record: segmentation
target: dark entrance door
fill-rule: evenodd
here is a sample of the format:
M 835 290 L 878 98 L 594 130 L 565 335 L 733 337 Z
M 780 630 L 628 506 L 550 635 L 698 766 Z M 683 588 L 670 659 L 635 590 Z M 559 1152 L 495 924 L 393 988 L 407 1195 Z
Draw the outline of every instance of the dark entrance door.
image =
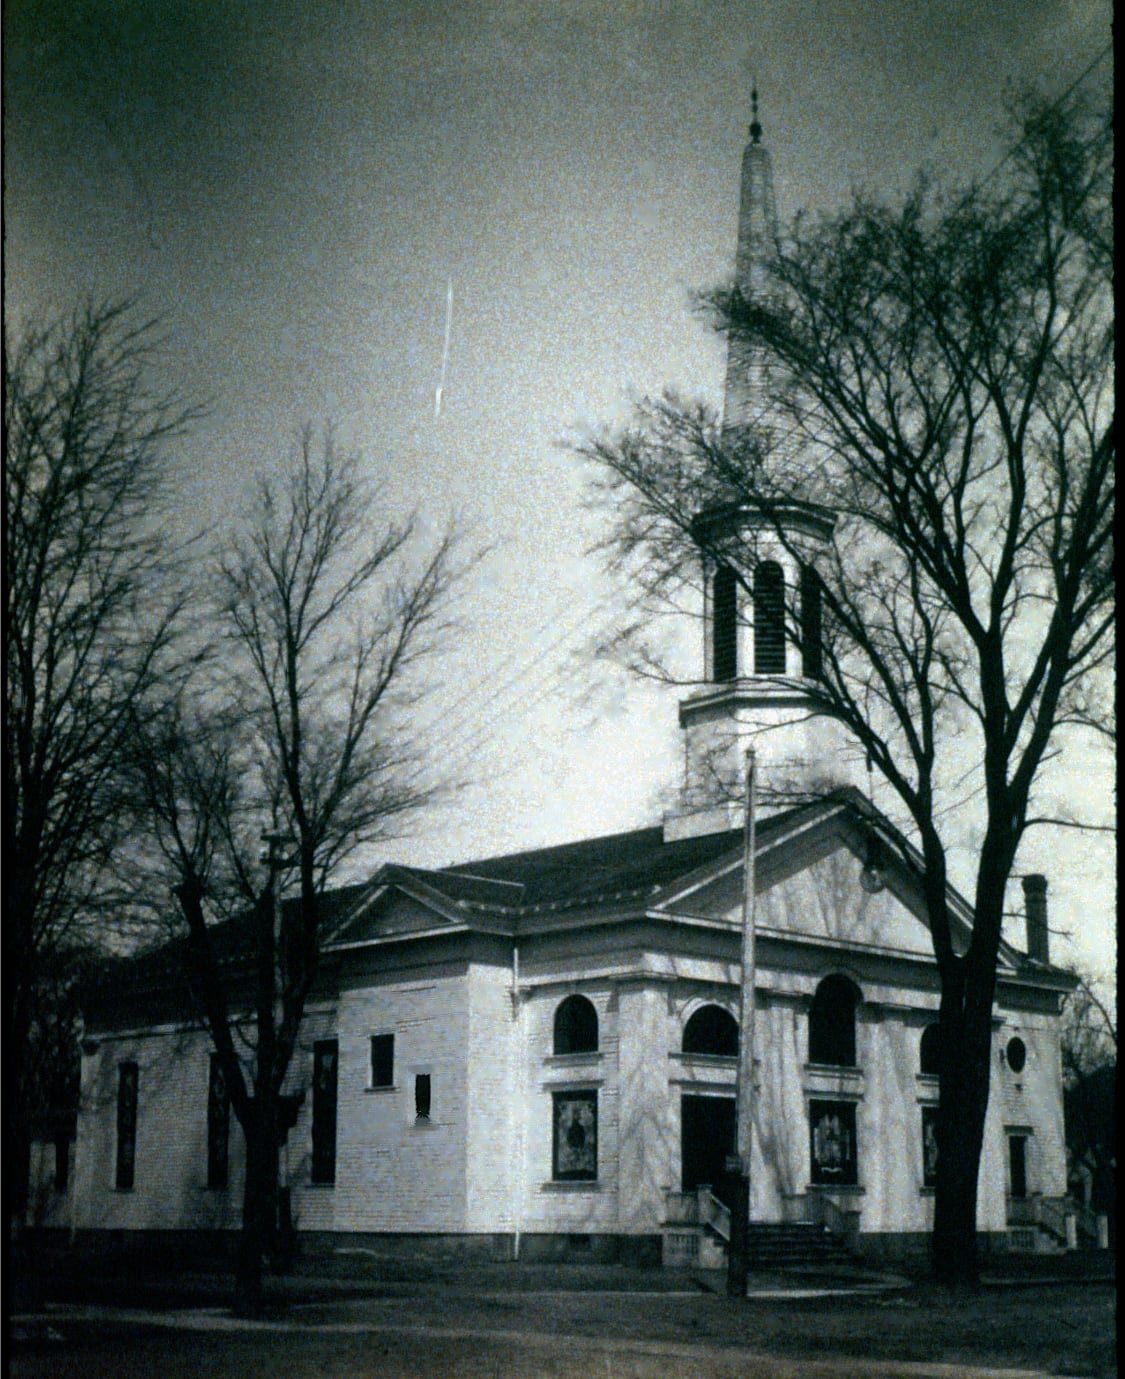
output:
M 1023 1199 L 1027 1194 L 1026 1159 L 1026 1149 L 1027 1141 L 1025 1136 L 1011 1135 L 1008 1140 L 1009 1146 L 1009 1160 L 1010 1194 L 1012 1198 Z
M 682 1154 L 682 1191 L 691 1191 L 702 1184 L 709 1184 L 717 1197 L 727 1205 L 731 1206 L 726 1169 L 726 1157 L 736 1151 L 736 1100 L 731 1097 L 682 1094 L 681 1100 Z

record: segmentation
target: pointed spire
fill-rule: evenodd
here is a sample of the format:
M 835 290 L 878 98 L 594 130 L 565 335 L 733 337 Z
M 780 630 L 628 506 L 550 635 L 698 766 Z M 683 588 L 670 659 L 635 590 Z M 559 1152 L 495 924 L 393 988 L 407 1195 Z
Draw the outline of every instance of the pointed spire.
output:
M 752 119 L 742 161 L 739 218 L 734 278 L 736 289 L 748 301 L 762 290 L 763 265 L 778 238 L 772 168 L 769 150 L 762 142 L 762 128 L 759 117 L 756 81 L 751 92 Z M 744 425 L 753 415 L 755 393 L 761 389 L 761 367 L 753 352 L 733 338 L 728 341 L 728 356 L 724 395 L 724 430 Z
M 750 125 L 749 131 L 751 138 L 753 144 L 761 144 L 762 127 L 758 119 L 758 93 L 755 84 L 751 91 L 752 113 L 752 121 Z

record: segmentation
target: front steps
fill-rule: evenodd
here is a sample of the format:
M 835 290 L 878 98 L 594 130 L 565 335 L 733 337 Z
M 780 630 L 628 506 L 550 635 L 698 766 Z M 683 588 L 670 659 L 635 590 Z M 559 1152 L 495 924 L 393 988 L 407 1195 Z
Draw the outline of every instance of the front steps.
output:
M 842 1241 L 823 1226 L 811 1223 L 752 1223 L 748 1235 L 748 1265 L 751 1271 L 766 1272 L 781 1270 L 821 1269 L 855 1263 L 855 1256 Z M 665 1225 L 663 1236 L 663 1265 L 670 1268 L 726 1269 L 728 1261 L 728 1241 L 712 1224 L 677 1223 Z
M 854 1262 L 854 1256 L 844 1243 L 821 1225 L 810 1223 L 751 1223 L 748 1228 L 748 1260 L 750 1270 L 814 1268 Z

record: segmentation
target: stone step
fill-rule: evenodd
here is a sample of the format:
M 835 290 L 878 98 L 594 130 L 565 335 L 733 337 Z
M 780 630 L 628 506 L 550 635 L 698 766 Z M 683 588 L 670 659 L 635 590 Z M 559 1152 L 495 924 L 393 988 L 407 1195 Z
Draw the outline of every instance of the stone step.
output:
M 837 1262 L 842 1263 L 852 1259 L 851 1253 L 843 1243 L 822 1227 L 811 1223 L 750 1223 L 748 1237 L 748 1256 L 752 1264 L 762 1267 Z

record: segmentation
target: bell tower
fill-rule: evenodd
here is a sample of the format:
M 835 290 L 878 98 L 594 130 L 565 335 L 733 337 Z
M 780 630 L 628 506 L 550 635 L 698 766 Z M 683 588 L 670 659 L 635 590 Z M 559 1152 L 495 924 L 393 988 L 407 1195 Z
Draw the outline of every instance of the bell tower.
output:
M 760 806 L 764 812 L 853 779 L 856 773 L 842 725 L 818 710 L 814 691 L 822 669 L 821 589 L 816 572 L 817 554 L 831 539 L 836 519 L 829 509 L 796 501 L 766 516 L 737 502 L 709 507 L 698 514 L 693 525 L 704 562 L 702 683 L 680 701 L 679 717 L 684 736 L 684 773 L 679 809 L 665 820 L 666 837 L 686 837 L 738 824 L 743 807 L 745 749 L 753 743 L 759 764 Z M 756 89 L 752 94 L 752 119 L 742 164 L 735 290 L 749 300 L 765 291 L 764 261 L 778 238 L 770 151 L 763 144 Z M 752 427 L 765 392 L 766 367 L 751 345 L 732 337 L 728 339 L 722 434 L 725 445 L 737 446 L 740 431 Z

